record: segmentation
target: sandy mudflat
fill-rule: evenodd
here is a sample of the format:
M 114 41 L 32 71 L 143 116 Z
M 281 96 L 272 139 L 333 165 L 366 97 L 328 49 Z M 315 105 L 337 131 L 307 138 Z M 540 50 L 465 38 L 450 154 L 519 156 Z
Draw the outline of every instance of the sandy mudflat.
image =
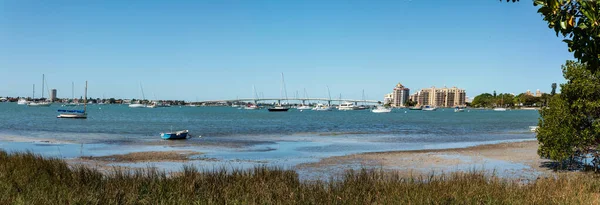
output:
M 198 155 L 203 154 L 199 152 L 187 151 L 151 151 L 149 152 L 134 152 L 126 154 L 120 155 L 114 155 L 94 157 L 81 157 L 81 159 L 86 160 L 100 161 L 111 162 L 150 162 L 173 161 L 182 161 L 189 160 L 189 156 Z
M 361 167 L 374 168 L 372 167 L 396 171 L 402 175 L 418 175 L 434 173 L 459 171 L 478 170 L 484 169 L 487 171 L 493 171 L 502 176 L 517 177 L 534 177 L 543 174 L 551 173 L 551 170 L 542 166 L 547 160 L 542 159 L 537 155 L 538 141 L 526 141 L 524 142 L 506 143 L 476 146 L 465 148 L 430 150 L 381 152 L 355 154 L 344 156 L 326 158 L 314 163 L 307 163 L 296 166 L 298 170 L 311 172 L 334 173 L 344 169 Z

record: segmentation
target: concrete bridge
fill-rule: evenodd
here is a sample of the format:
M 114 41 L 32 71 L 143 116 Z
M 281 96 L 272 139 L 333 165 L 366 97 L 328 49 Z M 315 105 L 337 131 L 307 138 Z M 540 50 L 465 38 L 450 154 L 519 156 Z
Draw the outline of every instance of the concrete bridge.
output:
M 307 101 L 313 102 L 317 101 L 318 102 L 327 102 L 330 106 L 331 102 L 340 102 L 338 103 L 347 102 L 351 102 L 355 104 L 360 103 L 367 103 L 376 104 L 381 103 L 381 101 L 373 100 L 366 100 L 344 99 L 340 99 L 318 98 L 286 98 L 288 99 L 282 98 L 258 98 L 256 99 L 247 98 L 243 99 L 239 99 L 217 100 L 213 100 L 193 102 L 193 104 L 212 103 L 223 103 L 246 102 L 252 102 L 256 104 L 259 102 L 270 101 L 276 101 L 281 104 L 281 101 L 295 101 L 300 102 L 305 105 Z

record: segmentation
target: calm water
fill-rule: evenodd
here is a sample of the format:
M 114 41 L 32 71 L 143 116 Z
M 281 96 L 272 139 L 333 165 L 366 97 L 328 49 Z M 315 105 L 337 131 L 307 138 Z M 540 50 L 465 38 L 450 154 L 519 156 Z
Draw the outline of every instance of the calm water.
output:
M 90 105 L 87 120 L 61 119 L 56 118 L 59 105 L 45 108 L 37 108 L 24 106 L 13 103 L 0 103 L 0 137 L 4 136 L 5 140 L 0 140 L 0 145 L 3 149 L 18 151 L 29 150 L 51 156 L 74 157 L 81 155 L 104 155 L 137 151 L 185 149 L 204 152 L 206 157 L 235 161 L 241 167 L 254 165 L 253 161 L 259 161 L 278 165 L 293 166 L 299 163 L 317 160 L 324 157 L 371 151 L 407 150 L 463 147 L 482 144 L 535 139 L 534 134 L 530 132 L 528 126 L 536 125 L 539 115 L 537 111 L 516 111 L 496 112 L 489 110 L 469 110 L 468 112 L 456 113 L 451 109 L 440 109 L 436 111 L 413 111 L 399 108 L 391 113 L 374 114 L 369 111 L 338 111 L 324 112 L 291 110 L 283 113 L 271 113 L 266 110 L 243 110 L 227 107 L 197 107 L 143 108 L 129 108 L 125 105 Z M 158 133 L 172 130 L 176 130 L 187 129 L 195 136 L 203 136 L 181 141 L 161 141 Z M 47 139 L 63 141 L 69 143 L 49 144 L 40 143 L 41 139 Z M 20 142 L 6 140 L 6 136 L 13 136 L 28 139 Z
M 57 138 L 71 140 L 80 140 L 82 136 L 91 134 L 100 135 L 99 141 L 140 140 L 156 138 L 158 133 L 172 130 L 188 129 L 191 133 L 205 137 L 220 138 L 301 135 L 312 135 L 316 137 L 332 135 L 359 135 L 364 138 L 378 137 L 380 141 L 407 142 L 425 142 L 430 143 L 443 142 L 487 141 L 513 139 L 525 139 L 534 137 L 528 130 L 528 126 L 537 125 L 538 111 L 518 111 L 496 112 L 488 110 L 471 110 L 461 113 L 454 113 L 452 109 L 438 110 L 433 112 L 398 109 L 391 113 L 377 114 L 366 111 L 341 111 L 323 112 L 307 111 L 301 112 L 292 109 L 285 113 L 271 113 L 266 110 L 243 110 L 227 107 L 196 107 L 144 108 L 129 108 L 125 105 L 89 105 L 89 118 L 85 120 L 57 119 L 59 104 L 48 108 L 27 107 L 11 103 L 0 103 L 0 133 L 23 136 L 42 137 L 51 136 Z

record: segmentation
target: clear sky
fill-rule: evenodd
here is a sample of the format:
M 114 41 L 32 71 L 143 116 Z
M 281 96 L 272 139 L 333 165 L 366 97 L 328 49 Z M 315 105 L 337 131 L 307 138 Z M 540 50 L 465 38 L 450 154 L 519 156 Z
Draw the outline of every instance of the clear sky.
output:
M 247 1 L 208 0 L 196 1 L 33 1 L 9 0 L 0 2 L 0 96 L 31 96 L 32 84 L 36 84 L 36 96 L 41 92 L 41 78 L 44 73 L 49 87 L 58 89 L 58 97 L 71 97 L 71 81 L 75 82 L 77 96 L 82 95 L 85 80 L 89 81 L 89 96 L 97 97 L 140 98 L 140 81 L 148 98 L 192 100 L 229 99 L 252 97 L 252 85 L 266 97 L 280 97 L 281 72 L 285 73 L 288 96 L 293 97 L 296 91 L 306 89 L 310 97 L 326 97 L 329 85 L 333 99 L 339 97 L 360 99 L 363 89 L 369 99 L 381 100 L 399 82 L 410 88 L 411 93 L 425 87 L 455 86 L 466 89 L 469 97 L 485 92 L 521 93 L 527 90 L 549 92 L 551 83 L 563 83 L 560 65 L 573 58 L 567 47 L 544 22 L 531 1 L 523 0 L 519 3 L 508 3 L 495 0 L 472 0 L 450 1 L 443 0 L 343 1 L 304 0 L 300 1 Z

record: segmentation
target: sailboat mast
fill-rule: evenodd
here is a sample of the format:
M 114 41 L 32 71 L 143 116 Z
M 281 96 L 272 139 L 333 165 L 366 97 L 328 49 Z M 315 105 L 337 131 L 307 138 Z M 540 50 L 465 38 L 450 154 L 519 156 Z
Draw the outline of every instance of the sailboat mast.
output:
M 44 86 L 45 78 L 45 74 L 43 74 L 42 83 L 42 91 L 41 98 L 39 99 L 43 99 L 44 93 Z
M 331 103 L 331 97 L 330 90 L 328 86 L 326 86 L 327 88 L 329 99 L 328 104 L 330 107 Z
M 75 100 L 74 95 L 74 83 L 72 80 L 72 99 Z
M 88 82 L 86 81 L 84 96 L 85 97 L 84 102 L 84 113 L 86 113 L 87 99 L 87 90 Z
M 32 101 L 34 101 L 35 97 L 35 84 L 33 84 L 33 88 Z
M 285 97 L 285 100 L 287 104 L 289 104 L 288 100 L 287 91 L 285 84 L 284 75 L 285 74 L 281 73 L 282 81 L 282 86 Z
M 142 100 L 145 100 L 145 97 L 142 85 L 141 81 L 140 83 L 140 87 L 142 95 Z

